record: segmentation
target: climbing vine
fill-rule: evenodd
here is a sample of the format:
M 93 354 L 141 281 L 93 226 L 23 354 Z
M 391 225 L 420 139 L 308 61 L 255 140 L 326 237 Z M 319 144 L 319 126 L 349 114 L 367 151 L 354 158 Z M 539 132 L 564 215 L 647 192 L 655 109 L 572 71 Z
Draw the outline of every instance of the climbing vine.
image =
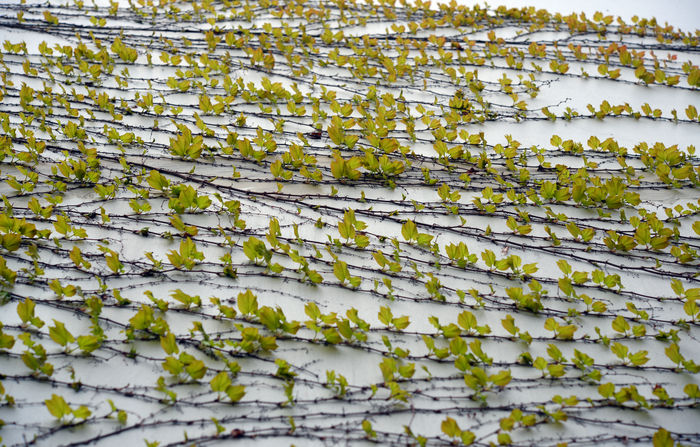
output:
M 0 5 L 0 181 L 0 445 L 84 445 L 132 441 L 149 445 L 210 445 L 216 443 L 434 445 L 576 445 L 623 442 L 664 446 L 697 444 L 699 345 L 700 162 L 693 145 L 698 126 L 698 34 L 635 16 L 630 23 L 601 13 L 562 15 L 532 8 L 511 9 L 387 0 L 220 0 L 171 0 L 36 2 L 25 0 Z

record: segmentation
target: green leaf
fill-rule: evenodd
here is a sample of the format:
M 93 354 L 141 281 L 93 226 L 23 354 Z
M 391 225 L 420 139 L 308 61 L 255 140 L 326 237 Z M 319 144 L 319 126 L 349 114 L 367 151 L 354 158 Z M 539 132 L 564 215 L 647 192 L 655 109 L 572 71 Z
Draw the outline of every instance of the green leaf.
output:
M 536 369 L 543 370 L 547 367 L 547 361 L 543 358 L 539 356 L 533 361 L 533 365 Z
M 42 327 L 44 323 L 39 319 L 35 317 L 35 302 L 27 297 L 24 301 L 17 303 L 17 313 L 20 318 L 24 324 L 30 323 L 31 324 L 36 325 L 35 322 L 40 322 L 38 327 Z
M 692 228 L 696 234 L 700 235 L 700 220 L 698 220 L 694 222 L 693 221 Z
M 619 358 L 625 360 L 630 349 L 628 347 L 618 342 L 616 342 L 612 344 L 610 348 L 613 353 Z
M 536 263 L 531 263 L 523 265 L 523 273 L 530 276 L 537 272 L 538 271 L 538 267 Z
M 629 324 L 623 316 L 619 315 L 613 320 L 612 324 L 612 328 L 617 332 L 621 333 L 625 333 L 630 330 L 630 326 Z
M 452 418 L 449 417 L 442 421 L 441 425 L 441 429 L 443 433 L 450 437 L 456 437 L 460 435 L 461 431 L 456 421 Z
M 337 260 L 334 265 L 334 273 L 337 279 L 343 284 L 349 276 L 347 265 L 344 261 Z
M 612 396 L 615 390 L 615 385 L 609 382 L 604 384 L 599 385 L 598 390 L 599 394 L 604 398 L 608 399 Z
M 67 235 L 70 230 L 70 226 L 68 223 L 66 218 L 62 215 L 58 215 L 56 219 L 57 219 L 55 223 L 53 225 L 57 232 L 64 235 Z
M 684 294 L 684 287 L 680 280 L 676 279 L 672 279 L 671 282 L 671 286 L 673 291 L 679 296 L 683 296 Z
M 691 383 L 689 384 L 688 384 L 684 387 L 684 391 L 689 398 L 694 399 L 699 399 L 700 397 L 700 388 L 697 384 Z
M 72 410 L 66 402 L 63 397 L 53 393 L 51 398 L 44 401 L 47 408 L 50 413 L 57 419 L 61 420 L 66 416 L 72 414 Z
M 185 370 L 192 379 L 197 380 L 201 379 L 206 373 L 207 369 L 203 361 L 199 360 L 195 360 L 185 367 Z
M 119 273 L 124 267 L 119 259 L 119 255 L 115 252 L 111 251 L 111 252 L 105 254 L 105 258 L 107 266 L 111 271 L 115 273 Z
M 228 389 L 231 384 L 231 380 L 227 372 L 222 371 L 215 376 L 210 382 L 210 386 L 213 392 L 219 393 L 223 392 L 227 392 Z
M 674 447 L 674 442 L 670 432 L 669 432 L 663 428 L 659 428 L 654 434 L 652 438 L 653 447 Z
M 393 319 L 392 322 L 396 329 L 398 330 L 402 330 L 409 326 L 410 325 L 410 321 L 409 316 L 405 315 L 404 316 L 398 317 Z
M 359 136 L 355 135 L 346 135 L 343 142 L 348 148 L 352 149 L 356 144 L 359 139 Z
M 495 386 L 504 387 L 512 380 L 512 378 L 510 370 L 502 370 L 496 374 L 489 377 L 489 379 Z
M 245 386 L 241 385 L 233 385 L 226 388 L 226 393 L 231 401 L 234 403 L 239 401 L 246 395 Z
M 147 179 L 148 184 L 153 188 L 160 191 L 166 191 L 170 183 L 168 179 L 161 174 L 156 170 L 151 170 Z
M 467 311 L 462 311 L 458 316 L 458 324 L 465 330 L 469 331 L 477 327 L 477 321 L 475 316 L 471 312 Z
M 403 236 L 406 241 L 411 241 L 416 238 L 418 234 L 416 224 L 411 220 L 407 220 L 402 226 L 401 232 Z
M 309 279 L 312 283 L 317 284 L 321 283 L 323 281 L 323 277 L 315 270 L 309 270 L 307 273 Z
M 559 326 L 557 333 L 557 338 L 565 340 L 570 340 L 573 338 L 574 334 L 578 328 L 577 326 L 573 325 L 567 325 L 565 326 Z
M 604 303 L 600 301 L 597 301 L 592 304 L 592 308 L 593 312 L 602 313 L 606 311 L 608 306 Z
M 505 318 L 501 320 L 502 326 L 512 335 L 516 335 L 519 330 L 520 329 L 516 327 L 513 317 L 507 314 Z
M 670 360 L 675 364 L 680 364 L 684 361 L 684 357 L 681 355 L 679 347 L 677 343 L 673 343 L 665 349 L 665 353 Z
M 559 268 L 564 274 L 564 275 L 568 276 L 571 274 L 572 270 L 571 266 L 569 264 L 566 260 L 560 260 L 556 262 Z
M 381 306 L 383 307 L 380 307 L 380 311 L 378 313 L 378 318 L 381 323 L 389 327 L 392 323 L 393 314 L 389 308 L 385 306 Z
M 365 432 L 367 436 L 367 437 L 372 438 L 376 437 L 376 432 L 373 430 L 371 422 L 366 419 L 365 418 L 362 422 L 362 427 Z
M 180 289 L 176 289 L 171 293 L 171 297 L 184 305 L 185 309 L 189 309 L 193 305 L 198 307 L 201 306 L 201 300 L 199 295 L 191 296 L 184 292 Z
M 80 350 L 87 354 L 92 352 L 96 350 L 101 346 L 102 342 L 100 338 L 94 335 L 80 335 L 77 339 L 78 346 Z
M 400 366 L 398 369 L 398 372 L 401 377 L 406 378 L 412 378 L 415 373 L 415 363 L 411 363 Z
M 464 339 L 460 337 L 455 337 L 450 341 L 449 348 L 453 355 L 460 356 L 458 359 L 463 358 L 467 359 L 461 354 L 467 354 L 468 346 Z M 457 363 L 457 360 L 454 361 Z
M 428 246 L 432 240 L 433 236 L 426 233 L 420 233 L 417 235 L 416 242 L 421 246 Z
M 178 347 L 175 335 L 171 332 L 169 332 L 165 335 L 160 337 L 160 343 L 162 348 L 166 354 L 170 355 L 175 354 L 179 352 L 179 347 Z
M 646 364 L 649 360 L 648 355 L 647 357 L 648 351 L 644 350 L 641 350 L 637 352 L 629 355 L 629 359 L 631 363 L 635 366 L 640 366 Z
M 49 328 L 49 334 L 53 341 L 60 345 L 65 347 L 67 345 L 75 341 L 73 336 L 65 327 L 64 323 L 61 322 L 54 319 L 54 326 Z
M 555 318 L 550 317 L 548 318 L 547 318 L 544 324 L 544 328 L 549 331 L 555 331 L 559 326 L 554 319 Z
M 344 125 L 341 119 L 340 120 L 337 116 L 333 116 L 332 123 L 327 129 L 328 134 L 332 142 L 337 146 L 344 144 Z
M 585 272 L 575 271 L 572 277 L 572 280 L 577 284 L 583 284 L 589 280 L 587 271 Z
M 462 430 L 460 437 L 463 445 L 471 445 L 475 441 L 476 435 L 472 432 L 468 430 L 464 430 L 463 432 Z
M 281 324 L 280 319 L 276 310 L 268 306 L 261 306 L 258 311 L 258 317 L 263 325 L 267 327 L 267 329 L 271 331 L 275 331 L 279 329 Z
M 317 320 L 321 317 L 321 313 L 320 310 L 317 305 L 313 302 L 310 302 L 305 305 L 305 313 L 313 320 Z
M 15 251 L 19 249 L 21 241 L 22 235 L 15 233 L 10 233 L 2 235 L 1 242 L 2 247 L 10 251 Z
M 486 263 L 487 267 L 491 268 L 495 265 L 496 259 L 495 255 L 492 251 L 487 249 L 481 253 L 481 256 L 485 263 Z
M 81 406 L 71 412 L 76 419 L 82 420 L 86 419 L 91 415 L 91 411 L 85 406 Z
M 342 339 L 339 333 L 336 329 L 332 328 L 327 328 L 329 329 L 325 329 L 322 333 L 326 341 L 327 342 L 331 344 L 337 344 L 342 342 Z
M 560 364 L 548 364 L 547 369 L 550 375 L 554 378 L 560 377 L 564 375 L 565 373 L 565 366 Z
M 171 356 L 167 356 L 162 364 L 163 369 L 169 373 L 174 376 L 178 376 L 182 371 L 184 366 L 182 362 L 176 358 Z
M 360 234 L 358 233 L 354 239 L 355 243 L 358 248 L 364 248 L 368 246 L 369 244 L 369 238 L 364 234 Z
M 239 293 L 237 299 L 239 311 L 244 315 L 254 315 L 258 312 L 258 307 L 257 296 L 253 294 L 250 290 L 246 290 L 246 292 Z
M 15 342 L 15 340 L 14 336 L 2 332 L 2 328 L 3 326 L 1 322 L 0 324 L 0 350 L 3 350 L 10 349 L 14 346 Z M 2 394 L 2 390 L 0 387 L 0 394 Z

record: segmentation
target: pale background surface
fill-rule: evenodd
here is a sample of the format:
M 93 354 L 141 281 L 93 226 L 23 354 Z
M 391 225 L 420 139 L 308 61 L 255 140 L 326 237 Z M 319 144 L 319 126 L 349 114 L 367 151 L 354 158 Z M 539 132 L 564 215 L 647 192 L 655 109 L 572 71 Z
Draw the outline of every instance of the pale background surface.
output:
M 502 142 L 503 135 L 510 134 L 526 145 L 536 144 L 547 145 L 552 134 L 557 133 L 581 142 L 593 134 L 602 138 L 613 136 L 623 144 L 632 145 L 642 140 L 652 143 L 660 139 L 669 144 L 697 144 L 697 128 L 692 125 L 677 125 L 665 122 L 651 122 L 642 127 L 628 120 L 615 120 L 606 118 L 605 122 L 593 121 L 574 124 L 562 120 L 552 123 L 545 121 L 533 123 L 499 123 L 495 125 L 484 125 L 483 129 L 490 143 Z M 567 14 L 582 11 L 590 16 L 596 11 L 621 16 L 629 23 L 633 14 L 648 18 L 655 16 L 660 23 L 667 22 L 684 30 L 696 30 L 700 21 L 700 1 L 604 1 L 568 2 L 547 0 L 501 1 L 488 3 L 492 7 L 502 4 L 512 7 L 533 6 Z M 682 92 L 671 94 L 635 85 L 624 86 L 603 84 L 594 91 L 587 90 L 588 82 L 578 78 L 558 80 L 550 89 L 544 89 L 537 101 L 547 105 L 566 99 L 562 106 L 570 106 L 583 111 L 587 103 L 599 104 L 604 98 L 615 99 L 615 103 L 630 102 L 637 109 L 646 101 L 663 110 L 667 117 L 670 107 L 682 107 L 697 100 L 693 93 Z M 284 290 L 291 294 L 314 296 L 324 312 L 335 311 L 344 312 L 350 302 L 358 308 L 362 317 L 370 319 L 374 327 L 377 307 L 388 303 L 369 299 L 360 301 L 353 295 L 342 290 L 312 295 L 312 291 L 293 284 Z M 351 371 L 353 376 L 347 373 L 352 383 L 369 383 L 378 380 L 379 369 L 373 364 L 367 368 L 356 368 L 358 357 L 349 355 L 344 351 L 329 351 L 325 360 L 328 368 Z M 153 373 L 142 364 L 140 368 L 115 360 L 110 371 L 101 368 L 99 380 L 119 380 L 137 385 L 142 381 L 147 385 L 153 385 Z M 181 440 L 182 431 L 162 428 L 146 434 L 139 432 L 106 441 L 103 445 L 143 445 L 142 438 Z M 261 304 L 270 305 L 283 304 L 291 318 L 304 318 L 300 303 L 286 297 L 279 297 L 279 283 L 268 283 L 270 291 L 260 295 Z M 652 424 L 659 424 L 673 430 L 692 432 L 693 412 L 688 411 L 652 420 Z M 414 303 L 391 302 L 394 315 L 413 314 L 411 329 L 430 330 L 426 318 L 415 311 Z M 634 291 L 654 290 L 661 295 L 670 295 L 668 281 L 640 282 L 638 278 L 625 277 L 625 287 Z M 419 433 L 429 433 L 439 429 L 440 415 L 432 415 L 415 421 L 414 429 Z M 280 387 L 267 389 L 259 387 L 254 391 L 251 385 L 249 398 L 279 400 L 281 395 Z M 72 403 L 79 398 L 64 392 L 35 387 L 24 390 L 12 389 L 19 395 L 29 396 L 33 393 L 39 393 L 39 402 L 55 391 L 71 398 Z M 528 261 L 537 260 L 542 266 L 541 275 L 558 275 L 552 258 L 532 254 Z M 49 414 L 41 407 L 25 407 L 25 422 L 31 419 L 46 423 Z M 455 320 L 443 306 L 424 306 L 419 313 L 439 315 L 445 323 Z M 20 444 L 24 433 L 16 429 L 2 433 L 9 445 Z M 269 209 L 263 209 L 257 222 L 253 216 L 247 221 L 253 228 L 266 225 Z M 141 404 L 130 418 L 136 419 L 135 414 L 145 414 L 152 410 L 156 416 L 163 406 L 153 404 L 152 408 Z M 500 329 L 500 315 L 479 316 L 481 321 Z M 105 414 L 104 398 L 97 396 L 92 403 L 94 413 Z M 92 375 L 91 364 L 80 364 L 79 375 L 87 379 Z M 300 353 L 290 350 L 281 352 L 281 357 L 296 361 Z M 534 401 L 537 390 L 515 397 L 527 402 Z M 651 354 L 652 361 L 663 363 L 666 359 L 659 349 Z M 166 297 L 172 287 L 166 283 L 161 290 L 153 289 L 157 296 Z M 0 29 L 0 35 L 15 42 L 24 39 L 30 44 L 30 38 L 22 35 L 3 36 Z M 542 329 L 542 322 L 533 318 L 521 323 Z M 666 199 L 666 206 L 685 198 L 676 193 Z M 472 252 L 491 247 L 474 243 L 471 247 Z M 179 418 L 195 417 L 194 411 L 176 414 Z M 391 422 L 397 424 L 412 423 L 407 419 L 395 418 Z M 500 347 L 499 355 L 512 357 L 518 353 L 506 352 Z M 79 322 L 66 320 L 74 333 Z M 610 419 L 619 417 L 620 413 L 610 409 Z M 544 428 L 542 435 L 551 435 L 557 432 Z M 533 350 L 536 354 L 544 355 L 544 346 L 539 346 L 539 351 Z M 685 342 L 694 343 L 697 350 L 697 339 L 687 338 Z M 571 424 L 568 429 L 576 430 L 581 428 Z M 166 420 L 172 415 L 163 413 L 162 419 Z M 571 394 L 571 390 L 564 389 L 558 392 Z M 167 250 L 170 246 L 149 248 Z M 212 432 L 212 427 L 207 425 L 205 432 Z M 332 278 L 332 273 L 324 272 L 327 278 Z M 213 408 L 210 415 L 216 415 L 217 408 Z M 648 380 L 656 380 L 660 376 L 651 376 Z M 478 2 L 460 1 L 465 4 L 474 4 Z M 327 367 L 325 365 L 316 367 L 320 371 Z M 129 298 L 138 298 L 135 291 Z M 643 394 L 648 395 L 650 391 L 646 387 Z M 299 412 L 303 413 L 305 407 L 299 406 Z M 447 242 L 444 237 L 439 241 L 443 244 Z M 511 253 L 525 254 L 512 249 Z M 392 232 L 398 232 L 398 228 L 391 228 Z M 484 75 L 488 77 L 488 71 L 484 69 Z M 563 99 L 562 91 L 568 92 Z M 190 325 L 182 324 L 183 330 Z M 80 398 L 91 399 L 82 394 Z M 74 441 L 66 437 L 65 442 Z M 260 280 L 259 276 L 250 282 Z M 415 286 L 407 285 L 408 290 Z M 424 293 L 420 287 L 417 292 Z M 407 344 L 412 350 L 414 345 Z M 460 425 L 466 422 L 460 419 Z

